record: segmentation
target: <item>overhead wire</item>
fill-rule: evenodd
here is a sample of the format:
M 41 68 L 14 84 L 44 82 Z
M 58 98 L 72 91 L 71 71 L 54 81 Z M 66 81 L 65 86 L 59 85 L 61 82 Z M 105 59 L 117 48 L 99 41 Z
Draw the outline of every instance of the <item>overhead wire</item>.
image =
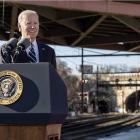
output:
M 105 53 L 102 53 L 90 50 L 84 49 L 84 51 L 92 52 L 100 54 L 104 55 L 103 54 Z M 80 48 L 75 48 L 78 49 L 82 49 Z
M 67 59 L 69 58 L 64 58 L 76 65 L 79 65 L 74 62 Z M 57 50 L 59 52 L 66 55 L 66 54 L 62 52 Z M 57 55 L 59 56 L 58 53 Z
M 86 62 L 97 65 L 103 66 L 102 64 L 98 64 L 93 62 L 87 61 L 83 61 Z M 124 69 L 120 68 L 116 68 L 119 70 L 122 71 Z M 114 54 L 119 52 L 121 51 L 116 51 L 118 52 L 111 53 Z M 117 69 L 113 67 L 111 68 L 115 70 Z M 108 67 L 109 66 L 105 66 L 104 64 L 104 67 Z M 77 49 L 77 48 L 76 47 L 76 49 Z M 79 48 L 78 49 L 79 51 Z M 85 52 L 85 49 L 84 50 Z M 98 52 L 97 51 L 97 53 L 98 53 Z M 63 54 L 64 54 L 64 53 L 63 52 Z M 139 56 L 138 55 L 138 57 L 139 57 Z M 119 71 L 118 70 L 118 72 L 119 72 Z M 116 73 L 117 73 L 117 72 L 116 71 Z
M 86 62 L 100 66 L 104 66 L 104 68 L 107 67 L 109 67 L 101 64 L 98 64 L 93 62 L 87 61 L 83 61 Z M 122 70 L 124 69 L 118 68 L 116 69 L 119 70 L 123 71 Z M 115 70 L 115 68 L 113 67 L 111 68 Z M 120 71 L 118 71 L 118 72 L 119 72 Z M 117 72 L 116 71 L 116 73 L 117 73 Z M 94 74 L 94 73 L 93 72 L 93 74 Z
M 112 53 L 109 55 L 115 54 L 120 52 L 121 51 L 117 51 Z
M 84 62 L 88 62 L 88 63 L 96 65 L 103 66 L 102 64 L 98 64 L 93 62 L 88 61 L 84 61 Z M 124 69 L 118 68 L 117 69 L 121 71 Z M 112 67 L 112 69 L 116 70 L 115 69 L 115 68 Z M 107 66 L 103 65 L 105 66 L 103 67 L 109 67 Z M 63 54 L 66 54 L 64 53 L 60 52 Z M 116 51 L 115 53 L 117 53 Z M 78 48 L 78 50 L 79 50 L 79 49 Z M 84 50 L 85 52 L 85 49 Z M 118 70 L 118 72 L 119 72 L 119 71 Z M 116 71 L 116 73 L 117 73 L 117 72 Z
M 13 27 L 5 22 L 4 23 L 4 14 L 5 4 L 4 0 L 3 1 L 3 19 L 1 20 L 0 21 L 1 23 L 2 21 L 2 25 L 4 25 L 4 24 L 10 27 L 10 28 L 14 28 Z M 53 33 L 42 24 L 40 23 L 39 25 L 41 26 L 52 34 L 51 44 L 53 44 Z M 83 50 L 86 51 L 100 54 L 105 54 L 103 53 L 98 52 L 85 49 Z M 11 0 L 12 3 L 17 6 L 20 10 L 24 11 L 24 9 L 23 9 L 17 4 Z M 68 61 L 76 65 L 79 65 L 75 63 L 74 62 L 67 59 Z M 3 27 L 1 26 L 3 28 L 7 30 L 10 30 L 8 28 L 4 26 Z M 95 63 L 91 62 L 96 65 L 102 65 L 100 64 Z M 111 53 L 114 54 L 119 52 L 121 51 L 116 51 L 118 52 Z M 18 36 L 22 36 L 21 35 L 17 33 Z M 80 49 L 82 48 L 75 48 L 79 50 Z M 85 60 L 84 62 L 86 62 Z M 139 57 L 139 56 L 138 55 L 138 57 Z M 65 57 L 65 59 L 66 59 L 66 58 Z
M 101 65 L 103 64 L 98 64 L 93 62 L 87 61 L 83 61 L 86 62 L 97 65 Z
M 78 66 L 80 65 L 75 63 L 75 62 L 68 60 L 71 58 L 64 58 L 66 59 L 70 62 L 76 65 L 77 66 Z M 59 52 L 65 55 L 68 55 L 64 53 L 59 50 L 56 50 Z M 79 60 L 76 58 L 79 62 L 81 60 Z M 59 56 L 61 55 L 56 54 Z M 71 48 L 70 46 L 69 48 Z M 63 46 L 62 45 L 62 47 L 63 47 Z M 63 58 L 62 57 L 62 59 L 63 59 Z M 76 67 L 76 69 L 77 69 L 77 68 Z
M 100 54 L 104 55 L 103 54 L 105 53 L 100 53 L 98 52 L 85 49 L 83 50 L 85 51 L 92 52 Z

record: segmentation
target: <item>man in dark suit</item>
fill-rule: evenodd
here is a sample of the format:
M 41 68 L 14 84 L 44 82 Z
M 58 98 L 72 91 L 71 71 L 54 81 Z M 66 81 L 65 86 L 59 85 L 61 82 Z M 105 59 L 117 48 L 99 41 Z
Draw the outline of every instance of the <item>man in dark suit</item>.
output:
M 56 70 L 56 62 L 54 49 L 53 49 L 47 45 L 42 43 L 35 39 L 38 34 L 39 28 L 39 18 L 36 12 L 34 11 L 29 10 L 25 10 L 19 15 L 18 20 L 18 26 L 20 33 L 21 31 L 22 37 L 20 38 L 28 38 L 31 44 L 26 50 L 21 52 L 22 53 L 18 55 L 15 61 L 15 63 L 33 63 L 46 62 L 50 62 L 54 67 Z M 9 60 L 11 63 L 12 54 L 7 56 L 7 59 L 5 59 L 4 54 L 5 46 L 4 44 L 1 48 L 0 53 L 0 63 L 8 63 Z M 14 53 L 13 51 L 12 53 Z

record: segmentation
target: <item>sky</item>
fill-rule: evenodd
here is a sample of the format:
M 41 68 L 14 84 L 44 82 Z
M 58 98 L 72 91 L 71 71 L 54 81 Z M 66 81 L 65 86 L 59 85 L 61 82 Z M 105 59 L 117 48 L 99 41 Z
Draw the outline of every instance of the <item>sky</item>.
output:
M 127 65 L 129 67 L 139 67 L 140 65 L 140 56 L 138 55 L 136 56 L 126 56 L 108 57 L 85 57 L 84 60 L 84 65 L 92 65 L 93 67 L 93 72 L 96 71 L 97 67 L 97 64 L 100 68 L 100 66 L 113 65 L 118 65 L 124 67 L 122 66 Z M 81 48 L 79 47 L 71 48 L 73 47 L 64 46 L 52 45 L 48 45 L 55 49 L 56 55 L 56 56 L 69 55 L 81 55 Z M 72 69 L 72 74 L 80 76 L 82 74 L 78 71 L 79 69 L 80 64 L 81 66 L 81 58 L 79 57 L 66 57 L 64 58 L 58 58 L 62 61 L 66 62 L 68 67 Z M 84 55 L 91 55 L 106 54 L 110 54 L 115 52 L 115 54 L 127 54 L 130 52 L 121 52 L 106 50 L 96 49 L 92 49 L 84 48 Z M 0 46 L 5 43 L 7 42 L 5 41 L 1 41 L 0 39 Z
M 134 56 L 119 56 L 113 57 L 115 56 L 109 57 L 111 56 L 107 57 L 108 56 L 104 57 L 105 56 L 99 57 L 85 57 L 84 60 L 84 65 L 92 65 L 93 67 L 93 72 L 97 70 L 97 64 L 99 67 L 103 66 L 103 67 L 107 65 L 118 65 L 123 67 L 125 65 L 129 67 L 139 67 L 140 63 L 140 56 L 138 55 Z M 75 48 L 63 46 L 56 46 L 52 45 L 51 47 L 55 49 L 56 54 L 60 56 L 65 55 L 81 55 L 81 48 Z M 68 67 L 72 68 L 73 72 L 73 74 L 80 75 L 80 73 L 78 71 L 79 67 L 81 64 L 81 58 L 73 57 L 72 58 L 68 57 L 69 58 L 61 58 L 61 60 L 67 62 L 68 66 Z M 84 55 L 92 55 L 107 54 L 111 54 L 115 52 L 117 54 L 132 54 L 129 52 L 122 52 L 106 50 L 96 49 L 91 49 L 85 48 L 84 51 Z

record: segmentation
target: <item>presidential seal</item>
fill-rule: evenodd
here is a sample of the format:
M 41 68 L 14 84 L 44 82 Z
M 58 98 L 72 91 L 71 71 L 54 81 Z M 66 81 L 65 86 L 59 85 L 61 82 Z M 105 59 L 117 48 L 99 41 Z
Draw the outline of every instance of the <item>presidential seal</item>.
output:
M 9 70 L 0 72 L 0 104 L 7 105 L 11 104 L 18 100 L 22 93 L 23 88 L 23 84 L 22 80 L 18 74 L 12 71 L 7 71 Z

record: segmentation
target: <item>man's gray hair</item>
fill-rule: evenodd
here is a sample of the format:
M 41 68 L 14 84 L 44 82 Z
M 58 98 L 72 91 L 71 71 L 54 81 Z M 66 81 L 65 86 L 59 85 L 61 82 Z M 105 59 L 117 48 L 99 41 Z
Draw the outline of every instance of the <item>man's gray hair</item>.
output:
M 22 12 L 21 12 L 19 16 L 18 17 L 18 23 L 21 24 L 22 22 L 23 15 L 27 14 L 28 13 L 33 13 L 37 15 L 38 19 L 39 22 L 39 17 L 37 13 L 34 11 L 30 10 L 26 10 Z

